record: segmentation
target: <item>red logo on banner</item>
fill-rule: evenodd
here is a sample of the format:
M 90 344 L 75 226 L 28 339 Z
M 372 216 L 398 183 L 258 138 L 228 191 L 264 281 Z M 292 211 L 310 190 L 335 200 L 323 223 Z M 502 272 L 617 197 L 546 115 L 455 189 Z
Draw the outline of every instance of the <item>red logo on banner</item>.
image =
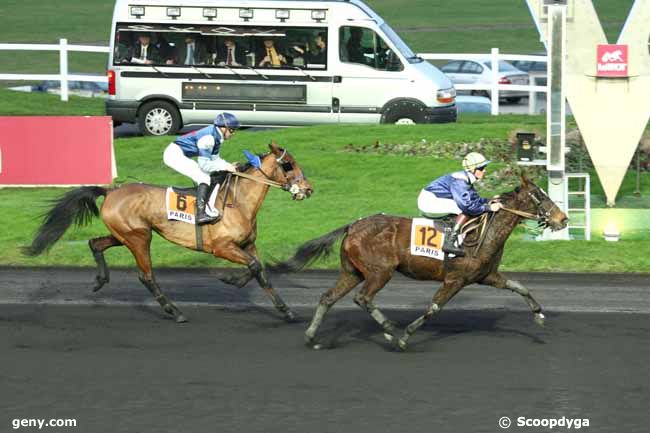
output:
M 628 45 L 617 45 L 609 44 L 607 45 L 598 45 L 597 50 L 597 77 L 624 77 L 628 76 Z

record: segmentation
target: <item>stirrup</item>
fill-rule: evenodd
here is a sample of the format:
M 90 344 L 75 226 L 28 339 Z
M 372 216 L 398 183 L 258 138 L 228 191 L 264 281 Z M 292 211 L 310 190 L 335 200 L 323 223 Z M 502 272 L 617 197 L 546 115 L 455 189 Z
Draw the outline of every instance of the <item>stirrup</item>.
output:
M 456 236 L 453 236 L 451 230 L 446 233 L 445 240 L 443 244 L 442 251 L 446 253 L 453 254 L 458 257 L 462 257 L 465 256 L 465 253 L 461 246 L 457 246 L 456 241 L 457 243 L 458 235 L 457 233 Z
M 205 213 L 202 214 L 204 215 L 196 215 L 196 224 L 199 225 L 212 224 L 218 222 L 221 218 L 221 214 L 215 215 L 217 216 L 212 216 Z
M 466 255 L 465 254 L 464 250 L 459 247 L 453 246 L 443 246 L 442 251 L 446 253 L 455 255 L 457 257 L 463 257 Z

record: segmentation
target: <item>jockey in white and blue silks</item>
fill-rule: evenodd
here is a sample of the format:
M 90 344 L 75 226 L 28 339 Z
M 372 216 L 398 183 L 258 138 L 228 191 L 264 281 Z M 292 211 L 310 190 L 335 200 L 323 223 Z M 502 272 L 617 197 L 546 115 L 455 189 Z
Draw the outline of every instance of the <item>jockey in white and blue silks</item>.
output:
M 458 232 L 460 228 L 470 217 L 479 215 L 488 211 L 496 212 L 503 207 L 500 202 L 490 202 L 486 199 L 481 197 L 474 188 L 474 183 L 484 177 L 486 167 L 490 163 L 481 153 L 471 152 L 463 160 L 463 166 L 464 170 L 445 175 L 433 181 L 422 190 L 418 198 L 418 209 L 426 215 L 437 214 L 458 214 L 453 228 L 444 239 L 443 251 L 462 257 L 464 253 L 458 242 Z
M 238 119 L 233 114 L 224 112 L 216 116 L 214 124 L 181 136 L 167 146 L 164 152 L 163 159 L 166 165 L 180 173 L 191 178 L 197 185 L 197 209 L 196 220 L 197 224 L 205 224 L 220 219 L 218 211 L 214 208 L 215 216 L 206 214 L 206 203 L 211 181 L 210 173 L 216 171 L 227 171 L 232 172 L 236 171 L 236 166 L 222 159 L 219 153 L 222 143 L 230 138 L 240 126 Z M 190 158 L 197 157 L 197 162 Z

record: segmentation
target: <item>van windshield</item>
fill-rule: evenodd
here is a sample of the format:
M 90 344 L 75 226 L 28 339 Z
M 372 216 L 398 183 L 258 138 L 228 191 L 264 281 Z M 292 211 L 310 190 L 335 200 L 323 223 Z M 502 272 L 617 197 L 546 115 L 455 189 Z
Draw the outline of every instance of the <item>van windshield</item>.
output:
M 194 25 L 181 25 L 171 26 L 158 24 L 146 25 L 125 24 L 117 25 L 113 57 L 114 64 L 165 66 L 243 68 L 278 68 L 327 70 L 327 62 L 328 36 L 326 27 L 279 27 L 271 28 L 255 26 L 235 26 L 231 27 Z
M 395 46 L 398 51 L 411 63 L 419 63 L 423 61 L 423 59 L 417 56 L 391 27 L 386 23 L 385 23 L 380 26 L 380 28 L 388 38 Z

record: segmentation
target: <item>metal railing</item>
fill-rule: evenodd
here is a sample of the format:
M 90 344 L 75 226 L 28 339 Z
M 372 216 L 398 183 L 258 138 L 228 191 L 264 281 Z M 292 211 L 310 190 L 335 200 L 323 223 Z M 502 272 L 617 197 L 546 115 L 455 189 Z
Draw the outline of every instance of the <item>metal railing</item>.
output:
M 0 50 L 59 51 L 59 74 L 0 74 L 0 80 L 21 80 L 25 81 L 42 80 L 48 80 L 61 81 L 61 101 L 68 101 L 69 90 L 68 81 L 80 81 L 107 82 L 107 77 L 103 75 L 79 75 L 69 74 L 68 65 L 68 52 L 77 52 L 110 53 L 110 46 L 69 45 L 67 39 L 60 39 L 59 44 L 0 44 Z M 458 90 L 482 90 L 489 91 L 492 103 L 491 111 L 493 115 L 499 115 L 499 92 L 510 90 L 529 91 L 529 114 L 534 114 L 536 110 L 536 92 L 547 93 L 547 87 L 534 85 L 535 79 L 531 80 L 532 84 L 526 85 L 499 84 L 499 73 L 498 68 L 492 67 L 492 82 L 488 84 L 457 84 L 453 86 Z M 490 54 L 492 65 L 498 65 L 499 60 L 518 60 L 547 62 L 547 56 L 517 55 L 505 55 L 500 53 L 498 48 L 493 48 Z M 486 54 L 452 54 L 424 53 L 419 55 L 426 60 L 465 60 L 469 59 L 484 60 Z
M 522 55 L 500 54 L 499 48 L 492 48 L 490 55 L 492 77 L 491 84 L 453 84 L 457 90 L 484 90 L 489 91 L 492 104 L 491 107 L 491 112 L 494 116 L 499 114 L 499 91 L 529 91 L 529 114 L 535 114 L 537 101 L 536 92 L 547 93 L 548 91 L 547 86 L 541 86 L 535 85 L 535 80 L 531 76 L 531 83 L 527 85 L 499 84 L 499 72 L 498 67 L 494 67 L 501 60 L 519 60 L 528 61 L 547 62 L 547 56 Z M 418 55 L 426 60 L 471 60 L 484 61 L 487 54 L 450 54 L 424 53 Z
M 68 81 L 107 82 L 107 77 L 104 75 L 91 76 L 93 75 L 79 75 L 69 74 L 68 65 L 68 52 L 83 52 L 106 53 L 110 53 L 110 48 L 106 46 L 69 45 L 67 39 L 60 39 L 59 44 L 0 44 L 0 50 L 37 51 L 59 51 L 59 74 L 0 74 L 0 80 L 20 80 L 24 81 L 43 80 L 49 80 L 60 81 L 61 85 L 61 89 L 60 96 L 62 101 L 68 101 L 69 90 L 68 85 Z

